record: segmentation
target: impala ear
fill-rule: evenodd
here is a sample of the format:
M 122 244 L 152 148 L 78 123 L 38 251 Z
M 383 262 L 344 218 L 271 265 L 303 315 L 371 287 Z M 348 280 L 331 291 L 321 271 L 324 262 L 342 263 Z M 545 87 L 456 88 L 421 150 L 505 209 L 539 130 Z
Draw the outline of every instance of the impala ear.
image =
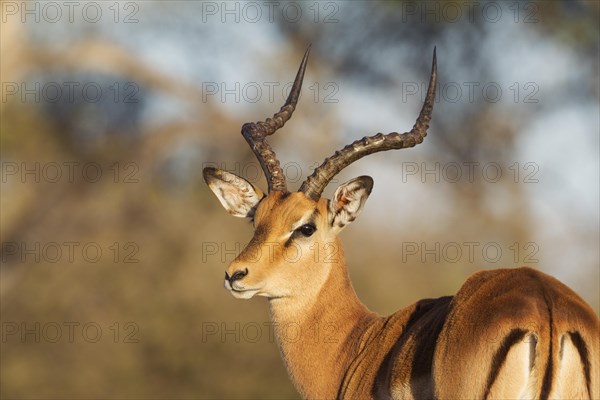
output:
M 265 196 L 261 190 L 246 180 L 234 174 L 216 168 L 206 167 L 203 171 L 204 180 L 219 200 L 225 209 L 232 215 L 236 217 L 242 217 L 253 218 L 257 206 Z
M 329 218 L 332 228 L 337 232 L 341 231 L 342 229 L 356 218 L 362 209 L 373 187 L 373 179 L 368 176 L 360 176 L 343 184 L 337 188 L 332 199 L 329 203 Z

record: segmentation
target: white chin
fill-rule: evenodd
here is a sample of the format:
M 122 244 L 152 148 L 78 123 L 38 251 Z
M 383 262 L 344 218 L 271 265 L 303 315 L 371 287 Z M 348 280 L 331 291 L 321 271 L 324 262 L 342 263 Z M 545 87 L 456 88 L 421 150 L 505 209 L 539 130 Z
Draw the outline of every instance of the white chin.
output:
M 231 290 L 231 293 L 235 298 L 240 299 L 249 299 L 253 297 L 258 291 L 259 290 L 247 290 L 241 291 Z

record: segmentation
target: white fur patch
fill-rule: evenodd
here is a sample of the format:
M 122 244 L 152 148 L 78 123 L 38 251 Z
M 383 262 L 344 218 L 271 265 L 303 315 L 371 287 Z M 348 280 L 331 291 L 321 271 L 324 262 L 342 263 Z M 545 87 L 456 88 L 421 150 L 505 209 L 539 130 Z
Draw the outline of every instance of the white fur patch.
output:
M 361 176 L 343 184 L 335 192 L 333 198 L 329 204 L 330 220 L 333 229 L 338 231 L 342 229 L 356 218 L 362 209 L 372 189 L 373 183 L 372 178 L 365 176 Z
M 265 195 L 262 191 L 246 180 L 236 175 L 223 170 L 212 168 L 205 168 L 203 172 L 204 178 L 209 187 L 216 196 L 224 208 L 232 215 L 238 217 L 245 217 L 252 218 L 256 207 Z

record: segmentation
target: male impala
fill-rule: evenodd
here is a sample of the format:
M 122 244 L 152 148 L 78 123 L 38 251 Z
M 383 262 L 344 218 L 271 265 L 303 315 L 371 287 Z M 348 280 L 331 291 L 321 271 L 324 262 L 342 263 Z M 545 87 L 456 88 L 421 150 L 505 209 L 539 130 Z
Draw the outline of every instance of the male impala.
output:
M 247 299 L 257 295 L 267 297 L 281 353 L 292 380 L 303 397 L 325 399 L 340 398 L 465 399 L 566 398 L 600 398 L 600 320 L 593 310 L 574 292 L 556 279 L 530 268 L 506 269 L 478 272 L 469 278 L 455 296 L 421 300 L 387 317 L 382 317 L 368 310 L 357 297 L 350 282 L 338 233 L 358 216 L 373 187 L 373 179 L 361 176 L 341 185 L 330 200 L 321 197 L 321 193 L 334 176 L 351 163 L 374 152 L 411 147 L 423 141 L 431 119 L 436 85 L 436 57 L 434 49 L 432 70 L 425 102 L 412 130 L 406 133 L 379 134 L 356 141 L 325 160 L 301 186 L 298 192 L 287 192 L 284 174 L 266 138 L 280 128 L 290 119 L 298 100 L 308 56 L 306 52 L 285 105 L 273 117 L 261 122 L 243 124 L 242 134 L 259 160 L 268 182 L 268 195 L 243 178 L 219 169 L 205 168 L 203 172 L 206 182 L 229 213 L 235 216 L 248 218 L 253 222 L 255 233 L 248 245 L 230 265 L 225 274 L 225 286 L 235 298 Z M 374 272 L 377 265 L 365 266 Z

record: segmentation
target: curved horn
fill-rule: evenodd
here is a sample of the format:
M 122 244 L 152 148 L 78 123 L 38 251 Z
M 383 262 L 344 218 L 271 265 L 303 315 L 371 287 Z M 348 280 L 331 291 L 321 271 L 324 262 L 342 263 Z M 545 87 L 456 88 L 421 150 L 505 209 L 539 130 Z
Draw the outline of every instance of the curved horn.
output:
M 261 121 L 254 123 L 245 123 L 242 127 L 242 134 L 253 151 L 261 166 L 267 179 L 269 192 L 274 191 L 287 192 L 285 177 L 282 169 L 271 146 L 266 141 L 266 137 L 274 133 L 283 126 L 291 117 L 295 109 L 300 93 L 305 70 L 310 50 L 310 45 L 304 55 L 291 90 L 285 104 L 281 108 L 272 118 L 267 118 L 265 122 Z
M 412 147 L 422 142 L 427 133 L 434 103 L 437 75 L 436 50 L 434 46 L 431 74 L 426 97 L 420 113 L 411 131 L 401 134 L 394 132 L 384 135 L 380 133 L 370 137 L 365 137 L 352 143 L 325 160 L 301 186 L 299 190 L 314 200 L 318 200 L 331 179 L 347 166 L 365 156 L 375 152 Z

